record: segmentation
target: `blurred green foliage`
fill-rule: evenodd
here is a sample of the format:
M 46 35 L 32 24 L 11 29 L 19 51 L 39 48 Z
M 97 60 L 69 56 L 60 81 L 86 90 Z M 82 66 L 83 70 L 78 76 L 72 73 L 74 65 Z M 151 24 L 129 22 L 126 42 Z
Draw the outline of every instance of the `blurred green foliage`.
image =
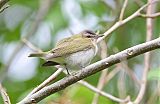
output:
M 148 75 L 148 79 L 151 80 L 160 80 L 160 69 L 158 68 L 159 69 L 154 69 L 150 70 L 149 74 Z
M 39 29 L 29 38 L 29 41 L 35 44 L 35 46 L 41 46 L 45 43 L 47 48 L 44 49 L 50 49 L 54 46 L 56 39 L 66 37 L 71 35 L 70 30 L 74 33 L 77 33 L 85 29 L 90 29 L 94 31 L 100 30 L 102 34 L 117 21 L 119 17 L 120 9 L 123 3 L 123 0 L 97 0 L 93 1 L 89 0 L 54 0 L 51 6 L 49 11 L 42 22 L 40 23 L 39 27 L 44 26 L 43 22 L 47 24 L 49 31 L 44 28 L 42 28 L 44 34 L 40 34 Z M 29 28 L 32 28 L 32 22 L 34 22 L 37 11 L 39 10 L 40 0 L 9 0 L 10 7 L 0 14 L 0 72 L 3 69 L 12 53 L 18 44 L 21 43 L 21 39 L 29 30 L 30 32 Z M 44 61 L 39 59 L 37 61 L 28 58 L 28 54 L 32 52 L 29 47 L 25 48 L 27 53 L 20 52 L 19 51 L 15 62 L 12 62 L 12 67 L 10 67 L 5 79 L 2 84 L 6 88 L 9 95 L 12 103 L 14 104 L 19 101 L 27 95 L 32 89 L 38 85 L 55 72 L 55 68 L 49 67 L 45 68 L 40 66 Z M 107 42 L 109 55 L 113 54 L 117 52 L 140 43 L 145 42 L 146 34 L 146 22 L 145 18 L 138 17 L 132 20 L 115 31 L 113 32 L 111 36 Z M 68 99 L 70 99 L 73 104 L 91 104 L 94 94 L 93 92 L 86 88 L 80 85 L 75 84 L 66 89 L 65 90 L 50 96 L 44 100 L 39 103 L 42 104 L 59 101 L 59 102 Z M 148 77 L 153 83 L 159 82 L 160 76 L 160 72 L 159 68 L 160 64 L 160 58 L 159 51 L 157 50 L 153 52 L 158 54 L 152 54 L 152 62 L 151 66 L 156 68 L 154 70 L 150 70 Z M 129 67 L 135 72 L 138 79 L 140 79 L 142 74 L 143 64 L 143 55 L 135 58 L 128 61 Z M 138 89 L 133 80 L 125 73 L 124 75 L 126 79 L 124 81 L 126 90 L 124 89 L 127 94 L 131 95 L 132 101 L 137 96 Z M 118 85 L 119 74 L 116 74 L 114 78 L 109 81 L 107 85 L 103 89 L 104 91 L 110 93 L 115 96 L 119 96 Z M 133 0 L 129 0 L 128 6 L 125 11 L 124 18 L 128 17 L 130 15 L 140 7 Z M 154 34 L 153 38 L 159 37 L 160 29 L 160 19 L 159 17 L 154 20 Z M 88 82 L 95 86 L 97 86 L 100 74 L 100 72 L 85 79 Z M 117 103 L 109 99 L 100 96 L 99 100 L 99 104 L 117 104 Z M 34 67 L 34 74 L 32 76 L 25 78 L 25 73 L 29 73 L 28 72 L 33 65 L 27 64 L 30 60 L 32 60 Z M 18 64 L 17 60 L 18 61 L 24 54 L 27 61 Z M 54 81 L 58 81 L 66 75 L 62 74 Z M 14 66 L 22 66 L 19 71 L 15 68 L 11 68 Z M 24 78 L 14 78 L 20 73 Z M 156 11 L 160 11 L 159 4 L 157 4 Z M 109 73 L 116 67 L 114 66 L 109 69 Z M 154 104 L 158 104 L 158 99 L 152 103 Z M 157 84 L 152 84 L 153 88 L 156 88 Z M 101 59 L 96 57 L 93 62 Z M 153 95 L 148 92 L 146 96 Z M 0 96 L 0 104 L 2 104 L 2 99 Z M 11 49 L 8 49 L 10 45 L 13 45 Z M 141 1 L 146 3 L 146 0 Z M 68 90 L 72 87 L 73 90 Z M 23 65 L 25 65 L 28 67 L 24 67 Z M 10 16 L 8 18 L 5 16 Z M 14 75 L 12 74 L 14 71 Z

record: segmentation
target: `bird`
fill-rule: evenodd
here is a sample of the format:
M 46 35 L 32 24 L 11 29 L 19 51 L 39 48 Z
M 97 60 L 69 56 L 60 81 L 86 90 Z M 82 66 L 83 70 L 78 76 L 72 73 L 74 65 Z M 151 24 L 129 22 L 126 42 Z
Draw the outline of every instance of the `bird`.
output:
M 65 38 L 57 42 L 54 48 L 49 51 L 45 52 L 30 53 L 29 57 L 39 57 L 47 61 L 41 66 L 49 66 L 60 65 L 64 67 L 67 71 L 68 75 L 69 73 L 70 75 L 69 70 L 81 69 L 89 65 L 91 61 L 96 55 L 98 51 L 97 39 L 103 36 L 104 35 L 99 35 L 94 32 L 90 30 L 85 30 L 77 34 L 70 36 L 72 37 Z

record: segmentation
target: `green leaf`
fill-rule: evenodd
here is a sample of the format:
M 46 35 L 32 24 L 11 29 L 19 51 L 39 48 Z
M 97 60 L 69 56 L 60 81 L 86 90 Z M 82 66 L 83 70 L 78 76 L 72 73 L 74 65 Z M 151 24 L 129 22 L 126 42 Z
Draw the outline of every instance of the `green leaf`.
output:
M 91 104 L 95 93 L 87 88 L 83 86 L 80 85 L 76 86 L 75 84 L 75 86 L 71 88 L 73 89 L 68 92 L 70 94 L 71 98 L 74 102 L 79 102 L 81 104 Z M 97 104 L 113 104 L 113 102 L 111 100 L 101 96 L 99 98 L 99 103 Z
M 53 5 L 49 12 L 46 18 L 47 21 L 53 25 L 54 29 L 53 34 L 57 33 L 58 31 L 66 27 L 67 27 L 68 23 L 68 22 L 62 12 L 64 10 L 61 9 L 61 5 L 60 1 L 55 1 L 54 3 L 54 7 Z
M 160 69 L 159 68 L 157 69 L 153 69 L 149 71 L 148 76 L 148 80 L 160 80 Z
M 39 4 L 39 0 L 10 0 L 9 3 L 11 5 L 18 4 L 28 6 L 32 8 L 33 9 L 34 9 L 38 8 Z
M 92 13 L 98 16 L 99 17 L 103 16 L 105 12 L 106 14 L 107 12 L 110 13 L 108 12 L 112 10 L 108 7 L 102 2 L 80 2 L 81 8 L 84 15 L 89 14 L 87 13 Z
M 15 41 L 20 39 L 20 36 L 21 32 L 20 34 L 21 26 L 20 24 L 19 27 L 18 25 L 14 31 L 11 31 L 6 29 L 3 33 L 3 35 L 2 35 L 5 42 Z

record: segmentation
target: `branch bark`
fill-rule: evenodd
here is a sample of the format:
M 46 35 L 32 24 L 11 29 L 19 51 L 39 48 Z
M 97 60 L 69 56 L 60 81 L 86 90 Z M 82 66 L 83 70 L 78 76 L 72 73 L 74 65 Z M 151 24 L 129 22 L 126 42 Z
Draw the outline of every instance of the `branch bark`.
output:
M 0 0 L 0 10 L 6 3 L 10 0 Z
M 3 87 L 1 83 L 0 84 L 0 92 L 3 99 L 4 104 L 11 104 L 9 97 L 7 93 Z
M 132 58 L 139 55 L 152 50 L 160 48 L 160 38 L 158 38 L 151 41 L 134 46 L 125 50 L 114 55 L 112 55 L 102 60 L 88 66 L 79 71 L 74 75 L 66 77 L 40 90 L 36 93 L 29 97 L 29 98 L 22 101 L 17 104 L 27 104 L 36 103 L 40 101 L 48 96 L 57 92 L 64 89 L 72 84 L 76 83 L 76 82 L 100 71 L 111 66 L 120 62 L 121 61 Z
M 6 3 L 10 1 L 8 0 L 0 0 L 0 14 L 2 12 L 10 6 L 8 5 L 5 6 Z

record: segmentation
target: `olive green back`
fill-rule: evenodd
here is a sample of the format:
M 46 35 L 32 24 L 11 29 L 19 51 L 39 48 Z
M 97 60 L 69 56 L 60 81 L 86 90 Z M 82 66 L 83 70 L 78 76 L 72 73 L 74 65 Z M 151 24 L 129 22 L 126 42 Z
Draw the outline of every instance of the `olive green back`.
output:
M 57 43 L 55 48 L 50 51 L 49 52 L 49 53 L 53 53 L 53 56 L 49 57 L 49 59 L 58 57 L 62 57 L 73 53 L 85 50 L 92 48 L 94 48 L 94 46 L 91 41 L 91 39 L 82 37 L 81 35 L 74 35 L 74 36 L 67 38 L 66 38 L 62 40 Z

